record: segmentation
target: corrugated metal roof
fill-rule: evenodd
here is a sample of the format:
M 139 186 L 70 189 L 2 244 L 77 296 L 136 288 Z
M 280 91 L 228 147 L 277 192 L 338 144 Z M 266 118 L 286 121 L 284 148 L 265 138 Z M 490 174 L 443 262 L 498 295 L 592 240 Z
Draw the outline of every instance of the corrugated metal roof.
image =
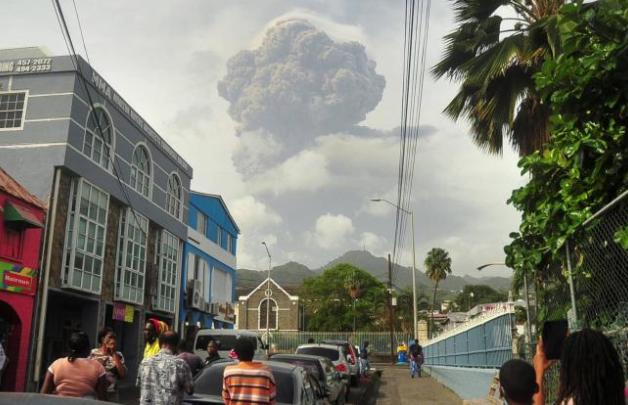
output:
M 0 167 L 0 191 L 3 191 L 12 196 L 22 200 L 28 203 L 43 209 L 47 208 L 45 203 L 30 193 L 19 183 L 8 174 L 5 170 Z

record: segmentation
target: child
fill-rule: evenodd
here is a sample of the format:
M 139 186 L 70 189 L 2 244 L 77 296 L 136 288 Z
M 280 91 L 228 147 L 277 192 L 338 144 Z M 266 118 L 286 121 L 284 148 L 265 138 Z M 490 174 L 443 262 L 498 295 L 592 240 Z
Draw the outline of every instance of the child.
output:
M 507 361 L 503 364 L 499 371 L 500 387 L 500 393 L 508 405 L 531 405 L 533 402 L 533 396 L 538 390 L 538 386 L 535 380 L 535 372 L 533 367 L 528 363 L 519 359 L 515 359 Z

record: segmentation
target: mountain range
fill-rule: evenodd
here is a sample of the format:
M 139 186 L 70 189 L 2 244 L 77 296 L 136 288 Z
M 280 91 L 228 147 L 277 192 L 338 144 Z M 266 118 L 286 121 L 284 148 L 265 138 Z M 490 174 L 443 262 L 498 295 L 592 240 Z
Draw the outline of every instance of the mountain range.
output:
M 294 291 L 301 285 L 306 278 L 316 276 L 326 269 L 341 263 L 348 263 L 366 271 L 382 282 L 388 284 L 388 270 L 387 259 L 375 256 L 364 250 L 349 251 L 320 268 L 316 269 L 311 269 L 304 265 L 293 261 L 272 268 L 271 277 L 289 292 Z M 488 285 L 497 290 L 508 291 L 511 286 L 511 278 L 505 277 L 487 277 L 457 276 L 453 274 L 439 283 L 439 289 L 447 291 L 460 291 L 467 285 Z M 247 269 L 237 269 L 237 287 L 238 295 L 246 294 L 262 282 L 267 276 L 267 272 Z M 400 289 L 412 286 L 412 275 L 411 268 L 398 265 L 394 265 L 392 270 L 393 276 L 393 287 Z M 427 277 L 423 271 L 417 268 L 417 288 L 421 291 L 431 290 L 434 284 Z

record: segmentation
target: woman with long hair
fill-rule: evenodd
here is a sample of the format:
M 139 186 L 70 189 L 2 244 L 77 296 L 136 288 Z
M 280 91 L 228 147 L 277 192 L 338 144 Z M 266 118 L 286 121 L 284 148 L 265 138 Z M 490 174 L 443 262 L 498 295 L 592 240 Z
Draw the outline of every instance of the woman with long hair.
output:
M 560 360 L 559 385 L 556 405 L 625 405 L 624 390 L 624 372 L 617 352 L 608 338 L 600 332 L 590 329 L 584 329 L 568 336 L 565 341 Z M 543 348 L 542 341 L 539 341 L 534 359 L 534 366 L 539 390 L 535 397 L 534 405 L 545 405 L 543 392 L 544 372 L 554 363 L 546 358 Z
M 47 370 L 42 388 L 40 393 L 47 394 L 54 394 L 62 396 L 92 398 L 102 400 L 106 399 L 106 372 L 103 366 L 98 362 L 94 360 L 86 358 L 90 352 L 90 348 L 89 339 L 86 333 L 81 331 L 72 333 L 69 342 L 70 354 L 66 357 L 60 358 L 54 361 Z

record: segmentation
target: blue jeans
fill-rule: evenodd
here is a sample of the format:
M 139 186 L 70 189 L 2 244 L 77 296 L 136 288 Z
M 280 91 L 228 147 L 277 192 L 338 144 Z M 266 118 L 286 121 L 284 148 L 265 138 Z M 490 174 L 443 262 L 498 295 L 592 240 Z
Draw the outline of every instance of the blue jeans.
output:
M 413 359 L 411 359 L 410 364 L 410 369 L 411 377 L 413 378 L 416 376 L 421 377 L 421 366 Z

